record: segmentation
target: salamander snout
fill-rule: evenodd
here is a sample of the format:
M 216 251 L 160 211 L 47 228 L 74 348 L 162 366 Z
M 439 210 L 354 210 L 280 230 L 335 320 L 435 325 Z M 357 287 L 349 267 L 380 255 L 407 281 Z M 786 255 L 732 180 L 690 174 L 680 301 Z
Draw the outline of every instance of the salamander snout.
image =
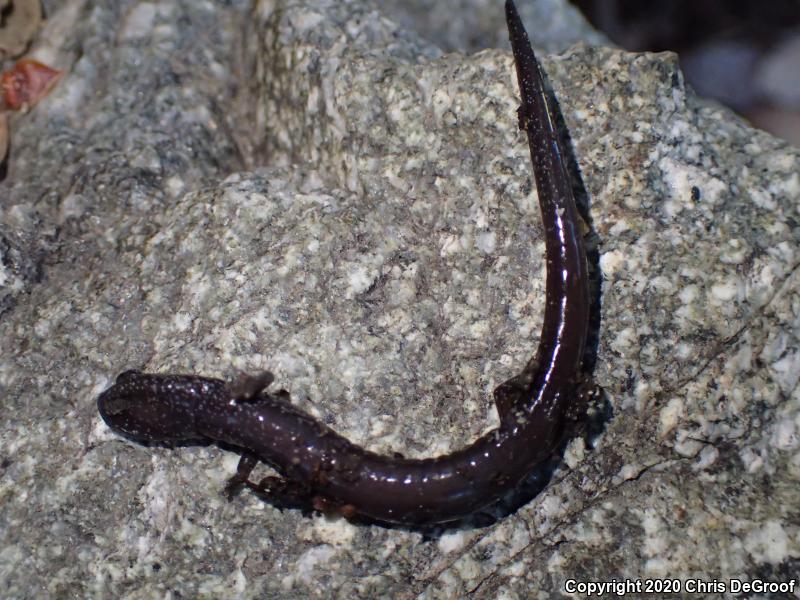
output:
M 199 439 L 204 437 L 196 432 L 195 417 L 198 406 L 198 393 L 216 385 L 216 380 L 198 378 L 180 379 L 174 376 L 146 374 L 136 371 L 126 371 L 118 376 L 114 384 L 100 395 L 97 400 L 99 412 L 106 424 L 117 432 L 134 439 L 148 441 L 174 441 Z

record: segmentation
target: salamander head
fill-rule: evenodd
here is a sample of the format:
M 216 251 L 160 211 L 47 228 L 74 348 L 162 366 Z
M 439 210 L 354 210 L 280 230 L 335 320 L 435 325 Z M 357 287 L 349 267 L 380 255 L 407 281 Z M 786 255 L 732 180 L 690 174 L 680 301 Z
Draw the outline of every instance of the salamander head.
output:
M 97 401 L 100 414 L 107 425 L 117 432 L 136 440 L 161 441 L 197 440 L 203 437 L 196 429 L 196 414 L 206 400 L 224 392 L 225 383 L 220 380 L 196 377 L 147 374 L 136 371 L 126 371 L 119 375 L 114 384 L 100 395 Z

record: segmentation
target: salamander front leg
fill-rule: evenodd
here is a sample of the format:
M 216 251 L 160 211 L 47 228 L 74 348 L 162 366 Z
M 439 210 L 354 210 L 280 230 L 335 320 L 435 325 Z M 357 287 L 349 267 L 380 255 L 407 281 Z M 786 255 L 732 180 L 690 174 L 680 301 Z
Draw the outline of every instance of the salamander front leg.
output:
M 306 512 L 311 512 L 314 508 L 314 495 L 308 487 L 296 481 L 277 476 L 268 476 L 263 478 L 257 483 L 250 480 L 250 475 L 260 460 L 254 455 L 249 453 L 241 455 L 236 474 L 229 479 L 225 487 L 225 492 L 230 501 L 238 492 L 242 486 L 246 486 L 262 499 L 279 508 L 298 508 Z
M 247 480 L 245 484 L 258 496 L 269 503 L 279 508 L 292 508 L 299 509 L 307 514 L 316 508 L 312 491 L 306 486 L 296 481 L 277 476 L 268 476 L 261 479 L 257 484 Z
M 232 398 L 238 401 L 251 401 L 258 398 L 259 394 L 269 386 L 274 380 L 274 375 L 268 371 L 262 371 L 252 375 L 245 373 L 239 373 L 237 377 L 227 385 Z
M 258 464 L 259 460 L 255 455 L 248 453 L 243 453 L 237 466 L 237 470 L 236 474 L 229 478 L 223 490 L 229 501 L 235 497 L 243 485 L 250 484 L 249 477 L 254 468 Z

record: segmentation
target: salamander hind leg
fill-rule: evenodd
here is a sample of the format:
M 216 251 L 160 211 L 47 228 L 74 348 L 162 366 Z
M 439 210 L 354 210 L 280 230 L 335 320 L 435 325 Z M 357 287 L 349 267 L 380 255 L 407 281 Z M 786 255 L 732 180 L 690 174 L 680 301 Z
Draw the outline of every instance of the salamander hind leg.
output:
M 527 404 L 535 375 L 538 370 L 538 362 L 535 356 L 530 360 L 519 374 L 498 385 L 493 392 L 494 399 L 501 422 L 505 426 L 512 426 L 517 417 L 516 413 Z
M 578 423 L 585 419 L 588 412 L 594 412 L 599 410 L 605 391 L 588 376 L 580 375 L 576 385 L 576 401 L 571 403 L 566 414 L 567 419 Z

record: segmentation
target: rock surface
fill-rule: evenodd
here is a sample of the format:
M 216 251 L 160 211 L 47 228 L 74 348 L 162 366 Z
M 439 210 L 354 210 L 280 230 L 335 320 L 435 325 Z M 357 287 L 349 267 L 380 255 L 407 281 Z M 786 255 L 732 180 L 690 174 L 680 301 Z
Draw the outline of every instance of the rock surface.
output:
M 0 410 L 0 577 L 5 597 L 147 597 L 550 598 L 566 582 L 669 578 L 790 580 L 800 562 L 800 254 L 800 153 L 686 91 L 675 55 L 637 55 L 578 44 L 559 56 L 540 56 L 557 96 L 584 184 L 603 278 L 601 320 L 594 378 L 606 391 L 611 414 L 589 446 L 575 438 L 547 488 L 522 509 L 491 526 L 452 530 L 436 537 L 278 510 L 245 493 L 229 504 L 220 492 L 238 457 L 216 447 L 149 448 L 117 438 L 99 419 L 94 398 L 125 368 L 221 375 L 269 368 L 298 404 L 354 440 L 378 451 L 424 456 L 451 451 L 497 423 L 490 391 L 519 370 L 536 347 L 543 299 L 543 245 L 527 146 L 516 125 L 517 88 L 508 51 L 445 55 L 419 31 L 401 28 L 365 0 L 207 4 L 176 2 L 65 2 L 49 15 L 45 51 L 66 76 L 34 112 L 15 118 L 8 175 L 0 186 L 0 383 L 3 401 Z

